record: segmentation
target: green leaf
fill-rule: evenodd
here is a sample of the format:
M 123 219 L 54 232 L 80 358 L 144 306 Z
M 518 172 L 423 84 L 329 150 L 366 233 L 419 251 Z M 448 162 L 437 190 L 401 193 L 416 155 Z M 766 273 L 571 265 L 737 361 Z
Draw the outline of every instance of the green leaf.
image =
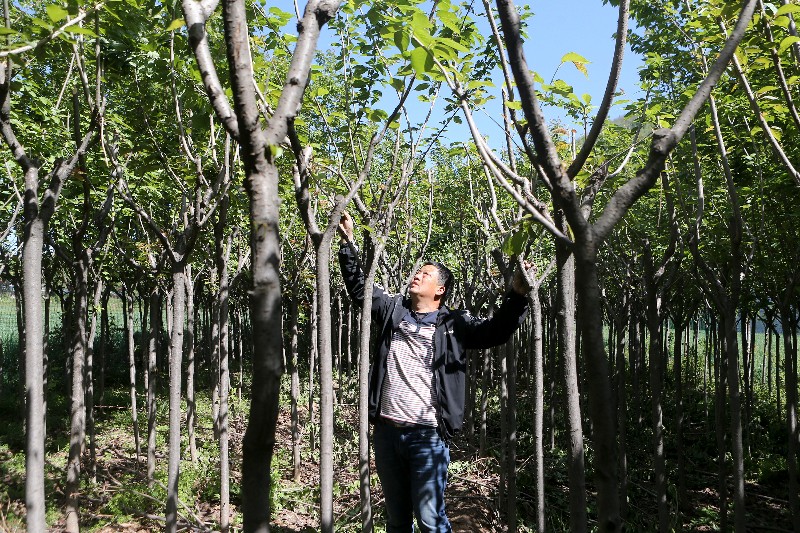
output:
M 412 67 L 418 75 L 422 75 L 431 71 L 433 66 L 433 57 L 425 48 L 419 47 L 414 49 L 411 53 L 410 59 Z
M 469 52 L 468 48 L 456 41 L 452 39 L 443 37 L 438 39 L 437 42 L 459 51 L 466 53 Z
M 405 83 L 404 79 L 396 77 L 395 77 L 391 79 L 390 83 L 393 88 L 398 91 L 402 91 L 405 87 Z
M 54 4 L 46 6 L 46 11 L 49 18 L 52 22 L 56 23 L 61 21 L 65 19 L 69 13 L 64 7 Z
M 506 107 L 510 109 L 517 110 L 521 110 L 522 106 L 520 101 L 507 101 L 506 103 Z
M 591 95 L 587 93 L 583 93 L 585 94 L 582 94 L 581 98 L 583 101 L 587 106 L 591 104 Z
M 18 34 L 18 32 L 17 31 L 10 28 L 2 27 L 0 27 L 0 35 L 11 35 Z
M 587 59 L 580 55 L 574 52 L 570 52 L 562 56 L 561 63 L 572 62 L 577 62 L 586 64 L 591 63 Z
M 777 17 L 783 15 L 800 11 L 800 5 L 792 4 L 788 4 L 779 8 L 774 16 Z
M 421 45 L 426 46 L 433 40 L 430 31 L 431 22 L 430 21 L 425 14 L 420 11 L 415 11 L 412 17 L 410 24 L 414 37 Z
M 566 53 L 562 58 L 561 63 L 572 62 L 576 69 L 585 75 L 584 76 L 588 77 L 588 71 L 585 64 L 591 63 L 587 59 L 580 55 L 574 52 Z
M 781 42 L 779 46 L 779 51 L 781 53 L 791 46 L 795 43 L 800 42 L 800 37 L 792 36 L 786 36 Z
M 167 32 L 173 31 L 182 27 L 186 24 L 184 19 L 183 18 L 179 18 L 172 21 L 166 29 Z
M 773 86 L 769 85 L 771 86 L 766 86 L 762 87 L 755 91 L 756 96 L 757 95 L 761 95 L 763 94 L 777 89 L 777 86 Z
M 77 34 L 86 35 L 95 38 L 97 37 L 97 34 L 92 30 L 88 28 L 77 25 L 73 25 L 68 27 L 65 31 L 72 34 Z
M 404 52 L 407 50 L 410 43 L 410 37 L 408 33 L 401 30 L 394 33 L 394 40 L 395 44 L 400 51 Z

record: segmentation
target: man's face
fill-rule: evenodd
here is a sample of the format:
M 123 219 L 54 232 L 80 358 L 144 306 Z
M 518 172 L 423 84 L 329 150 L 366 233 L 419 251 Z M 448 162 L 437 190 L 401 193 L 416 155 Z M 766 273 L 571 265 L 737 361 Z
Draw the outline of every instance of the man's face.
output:
M 435 265 L 424 265 L 413 277 L 408 291 L 410 295 L 422 298 L 433 300 L 436 295 L 440 295 L 444 293 L 445 287 L 439 284 L 439 272 Z

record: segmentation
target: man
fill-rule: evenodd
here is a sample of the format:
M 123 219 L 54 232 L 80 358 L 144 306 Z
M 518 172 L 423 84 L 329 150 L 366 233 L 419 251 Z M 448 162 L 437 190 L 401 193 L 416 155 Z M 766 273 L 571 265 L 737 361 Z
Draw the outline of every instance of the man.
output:
M 427 262 L 414 276 L 408 289 L 408 296 L 390 295 L 377 285 L 373 289 L 372 321 L 378 335 L 369 377 L 369 418 L 374 425 L 373 438 L 376 468 L 385 495 L 388 533 L 411 533 L 414 516 L 420 532 L 441 533 L 452 531 L 445 512 L 444 496 L 449 460 L 449 440 L 461 430 L 463 424 L 466 370 L 466 349 L 488 348 L 506 342 L 523 320 L 527 305 L 525 277 L 516 272 L 509 292 L 494 317 L 486 320 L 471 316 L 468 312 L 450 309 L 443 305 L 452 288 L 452 273 L 441 263 Z M 355 304 L 362 305 L 364 292 L 364 277 L 354 246 L 352 218 L 345 212 L 338 227 L 343 238 L 339 254 L 340 267 L 347 289 Z

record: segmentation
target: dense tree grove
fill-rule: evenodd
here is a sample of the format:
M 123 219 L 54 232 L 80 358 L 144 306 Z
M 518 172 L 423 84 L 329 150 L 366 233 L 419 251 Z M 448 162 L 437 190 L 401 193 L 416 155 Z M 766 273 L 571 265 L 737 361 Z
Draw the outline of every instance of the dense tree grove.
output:
M 401 294 L 425 258 L 448 263 L 458 279 L 449 305 L 486 317 L 496 310 L 516 268 L 528 261 L 529 311 L 521 330 L 504 346 L 469 353 L 465 429 L 453 442 L 447 505 L 456 531 L 800 531 L 800 490 L 797 359 L 800 318 L 800 53 L 797 0 L 610 0 L 619 13 L 613 60 L 603 98 L 580 95 L 558 75 L 540 74 L 525 40 L 532 9 L 508 0 L 459 2 L 310 0 L 289 13 L 267 2 L 239 0 L 4 1 L 0 40 L 0 129 L 4 167 L 0 182 L 0 531 L 103 530 L 384 531 L 382 496 L 371 463 L 366 389 L 372 335 L 368 291 L 363 310 L 350 303 L 335 261 L 338 225 L 345 211 L 353 217 L 367 282 Z M 625 101 L 617 86 L 627 47 L 645 59 L 639 73 L 641 92 Z M 586 71 L 586 59 L 570 51 L 561 66 Z M 489 142 L 482 117 L 488 115 L 505 131 Z M 543 105 L 582 126 L 544 120 Z

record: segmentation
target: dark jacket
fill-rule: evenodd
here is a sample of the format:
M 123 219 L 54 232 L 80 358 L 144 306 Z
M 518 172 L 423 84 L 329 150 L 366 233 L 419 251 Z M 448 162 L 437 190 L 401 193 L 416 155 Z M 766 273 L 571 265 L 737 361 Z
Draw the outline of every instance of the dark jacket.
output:
M 440 431 L 448 441 L 462 429 L 464 414 L 467 359 L 466 350 L 489 348 L 506 342 L 523 321 L 527 307 L 527 298 L 511 290 L 504 298 L 501 306 L 489 320 L 476 317 L 463 310 L 454 310 L 442 305 L 440 309 L 433 340 L 433 366 L 440 424 Z M 372 422 L 376 421 L 380 412 L 380 402 L 388 355 L 393 333 L 412 304 L 410 299 L 401 295 L 389 295 L 381 287 L 374 285 L 372 299 L 372 325 L 377 334 L 369 376 L 369 417 Z M 364 292 L 364 275 L 357 255 L 352 247 L 343 244 L 339 252 L 339 262 L 346 287 L 356 305 L 362 306 Z

